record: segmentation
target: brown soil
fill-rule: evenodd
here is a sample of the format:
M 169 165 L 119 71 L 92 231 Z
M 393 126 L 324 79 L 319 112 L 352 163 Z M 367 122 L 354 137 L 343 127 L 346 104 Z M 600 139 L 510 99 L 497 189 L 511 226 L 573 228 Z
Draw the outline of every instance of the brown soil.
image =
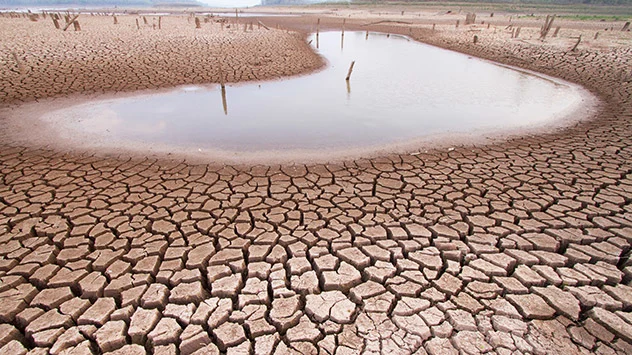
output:
M 217 164 L 190 164 L 166 159 L 131 159 L 54 151 L 0 142 L 0 353 L 72 349 L 78 353 L 99 353 L 118 349 L 119 353 L 415 353 L 456 354 L 457 352 L 509 354 L 515 351 L 538 354 L 632 353 L 632 83 L 630 33 L 604 33 L 595 42 L 581 24 L 563 30 L 559 39 L 540 42 L 533 37 L 538 28 L 523 28 L 520 39 L 511 39 L 500 14 L 495 27 L 433 25 L 435 18 L 412 25 L 365 25 L 352 15 L 345 28 L 379 30 L 413 36 L 415 39 L 478 56 L 538 71 L 584 85 L 604 102 L 596 117 L 555 133 L 527 136 L 481 147 L 385 156 L 339 164 L 225 167 Z M 1 77 L 5 104 L 42 95 L 61 95 L 96 87 L 76 65 L 68 65 L 63 75 L 49 75 L 39 66 L 58 62 L 39 56 L 26 61 L 42 78 L 56 78 L 59 90 L 46 85 L 20 86 Z M 321 16 L 321 28 L 342 26 L 342 17 L 316 15 L 309 18 L 265 18 L 265 24 L 309 31 Z M 2 38 L 11 38 L 12 28 L 29 31 L 45 24 L 24 19 L 3 19 Z M 90 19 L 81 25 L 85 32 L 60 34 L 60 38 L 79 38 L 90 32 Z M 583 32 L 586 39 L 574 53 L 569 51 L 574 35 Z M 299 49 L 298 62 L 320 65 Z M 282 43 L 303 38 L 281 31 Z M 126 77 L 125 71 L 106 72 L 116 78 Z M 283 73 L 283 62 L 269 63 Z M 3 41 L 7 48 L 18 45 L 12 40 Z M 279 41 L 258 41 L 279 47 Z

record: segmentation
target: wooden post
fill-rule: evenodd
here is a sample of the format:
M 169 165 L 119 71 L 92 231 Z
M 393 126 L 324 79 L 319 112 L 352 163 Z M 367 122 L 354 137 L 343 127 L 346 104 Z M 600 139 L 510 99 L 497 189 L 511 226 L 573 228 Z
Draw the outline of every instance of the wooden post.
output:
M 458 28 L 460 23 L 460 20 L 457 20 L 456 23 L 456 28 Z
M 69 19 L 69 21 L 64 28 L 63 31 L 66 31 L 70 26 L 71 25 L 76 21 L 79 16 L 80 15 L 76 15 L 71 19 Z
M 142 18 L 143 18 L 143 21 L 146 26 L 148 23 L 147 19 L 144 15 Z
M 17 67 L 20 74 L 23 74 L 24 70 L 23 66 L 15 52 L 12 52 L 13 59 L 15 60 L 16 64 Z
M 629 21 L 627 22 L 626 22 L 621 30 L 621 31 L 625 31 L 629 30 L 631 22 L 630 24 L 630 21 Z
M 342 35 L 344 38 L 345 27 L 346 19 L 343 19 L 342 30 Z
M 518 27 L 516 30 L 515 34 L 515 38 L 518 38 L 521 30 L 521 27 Z
M 368 30 L 366 31 L 365 40 L 368 40 L 369 36 L 369 31 Z
M 432 30 L 435 31 L 436 24 L 433 23 Z
M 264 27 L 266 30 L 270 30 L 269 28 L 260 21 L 258 21 L 259 25 Z
M 139 22 L 137 17 L 136 20 L 136 24 L 138 31 L 140 28 Z
M 555 18 L 555 15 L 549 16 L 548 14 L 544 25 L 541 29 L 541 34 L 540 39 L 543 40 L 545 39 L 549 32 L 552 26 L 553 22 Z
M 228 114 L 227 107 L 226 90 L 224 85 L 221 85 L 221 89 L 222 103 L 225 115 L 227 115 Z
M 561 26 L 558 26 L 554 32 L 553 37 L 557 37 L 561 28 Z
M 118 24 L 118 20 L 116 15 L 113 16 L 113 21 L 114 25 Z
M 238 19 L 238 9 L 235 9 L 235 13 L 236 17 L 234 18 Z
M 599 35 L 599 32 L 596 32 L 594 36 L 594 40 L 597 40 Z
M 316 34 L 318 37 L 320 25 L 320 18 L 317 19 L 317 25 Z
M 201 24 L 199 18 L 195 17 L 195 21 L 196 29 L 200 29 L 201 28 Z
M 473 42 L 474 44 L 478 43 L 478 36 L 476 35 L 475 34 L 473 38 Z
M 81 28 L 78 20 L 76 20 L 73 22 L 74 28 L 74 30 L 77 31 L 81 31 Z
M 348 73 L 345 80 L 348 81 L 349 81 L 354 67 L 355 61 L 352 61 L 349 68 Z
M 158 29 L 161 30 L 161 21 L 162 17 L 160 16 L 158 20 Z
M 581 41 L 582 36 L 580 35 L 578 38 L 577 42 L 575 44 L 572 48 L 571 50 L 572 52 L 576 51 L 577 47 L 578 47 Z
M 53 16 L 51 16 L 53 22 L 56 29 L 60 29 L 60 26 L 58 21 L 57 18 L 56 18 Z

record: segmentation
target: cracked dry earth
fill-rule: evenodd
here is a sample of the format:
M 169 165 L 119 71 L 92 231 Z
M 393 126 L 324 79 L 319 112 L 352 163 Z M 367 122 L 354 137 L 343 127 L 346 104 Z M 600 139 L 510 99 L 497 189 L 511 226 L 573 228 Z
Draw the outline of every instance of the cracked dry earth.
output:
M 630 68 L 630 50 L 581 48 L 577 53 L 515 41 L 493 41 L 477 47 L 457 35 L 418 35 L 418 39 L 485 57 L 544 71 L 587 86 L 604 101 L 598 118 L 554 133 L 520 138 L 478 148 L 457 147 L 454 151 L 394 156 L 336 164 L 251 167 L 200 165 L 165 160 L 131 159 L 58 152 L 0 143 L 0 352 L 4 354 L 193 354 L 289 354 L 357 354 L 361 353 L 428 354 L 486 353 L 509 354 L 632 354 L 632 263 L 629 252 L 632 241 L 631 84 L 621 79 L 620 68 Z M 392 27 L 390 32 L 409 31 Z

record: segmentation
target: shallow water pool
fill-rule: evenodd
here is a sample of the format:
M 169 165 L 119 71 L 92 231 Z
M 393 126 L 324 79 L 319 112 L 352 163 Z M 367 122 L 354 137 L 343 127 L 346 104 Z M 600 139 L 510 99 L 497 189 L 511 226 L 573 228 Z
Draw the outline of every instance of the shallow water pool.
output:
M 90 102 L 50 113 L 44 118 L 68 136 L 84 134 L 99 138 L 100 145 L 123 146 L 128 143 L 237 152 L 250 152 L 298 150 L 337 150 L 378 147 L 436 137 L 449 137 L 453 135 L 480 135 L 545 125 L 581 106 L 585 94 L 581 88 L 413 41 L 405 37 L 363 32 L 327 32 L 310 36 L 311 45 L 329 62 L 324 70 L 308 75 L 277 81 L 227 85 L 223 95 L 219 86 L 178 88 L 169 92 Z M 349 82 L 345 78 L 352 60 L 356 63 Z

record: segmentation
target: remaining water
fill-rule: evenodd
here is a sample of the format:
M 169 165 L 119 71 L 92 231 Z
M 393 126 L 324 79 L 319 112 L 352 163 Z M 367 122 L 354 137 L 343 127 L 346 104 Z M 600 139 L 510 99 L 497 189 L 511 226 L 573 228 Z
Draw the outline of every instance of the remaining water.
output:
M 327 32 L 309 38 L 315 49 L 329 61 L 325 70 L 308 75 L 284 80 L 226 86 L 224 98 L 219 87 L 184 87 L 165 93 L 91 102 L 52 113 L 45 119 L 56 123 L 52 125 L 71 137 L 75 133 L 95 133 L 101 142 L 115 146 L 127 143 L 148 143 L 182 148 L 217 149 L 238 152 L 258 152 L 270 150 L 307 150 L 367 148 L 454 134 L 486 134 L 506 130 L 543 125 L 580 106 L 584 97 L 580 88 L 507 68 L 461 54 L 414 42 L 404 37 L 370 33 L 368 37 L 362 32 L 346 32 L 343 39 L 340 32 Z M 355 60 L 355 66 L 349 82 L 345 80 L 350 63 Z

